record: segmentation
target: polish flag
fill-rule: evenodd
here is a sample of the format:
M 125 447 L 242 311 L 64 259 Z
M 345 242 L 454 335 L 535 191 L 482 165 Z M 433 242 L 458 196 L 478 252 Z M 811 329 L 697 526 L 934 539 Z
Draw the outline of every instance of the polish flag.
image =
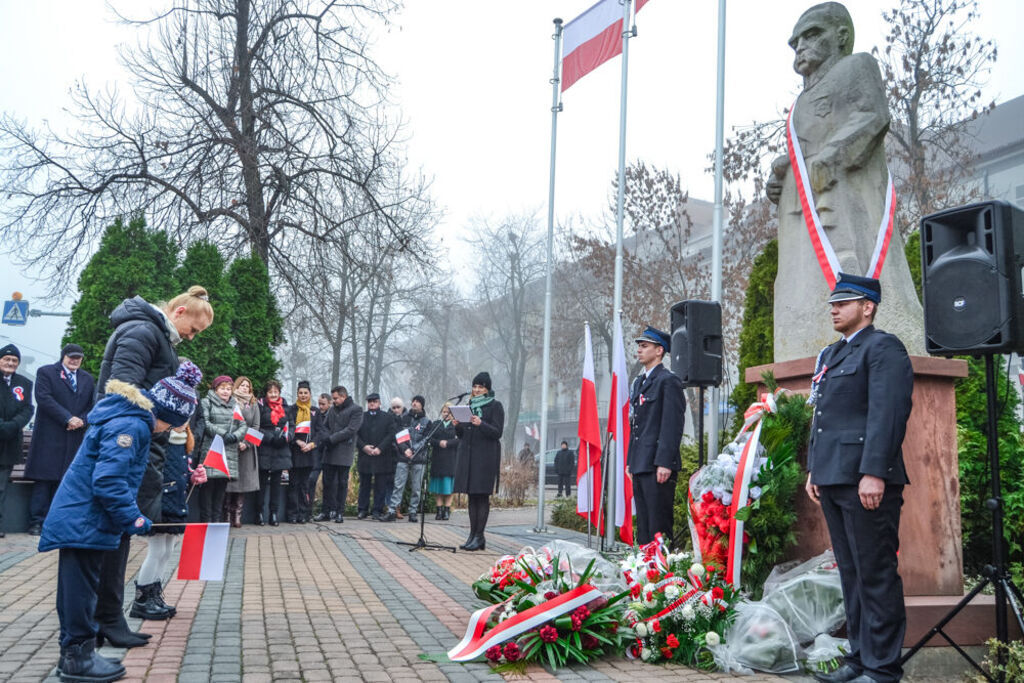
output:
M 634 544 L 632 522 L 634 510 L 632 481 L 626 472 L 628 446 L 630 438 L 628 378 L 621 320 L 616 312 L 613 348 L 613 368 L 611 398 L 609 404 L 608 430 L 614 441 L 614 495 L 612 501 L 615 517 L 615 524 L 620 527 L 620 539 L 630 545 Z
M 233 414 L 233 419 L 241 422 L 245 422 L 245 418 L 240 409 L 239 405 L 235 402 Z
M 210 448 L 203 462 L 204 467 L 208 468 L 212 468 L 220 471 L 230 478 L 231 476 L 227 462 L 224 456 L 225 446 L 223 439 L 221 435 L 215 435 Z
M 310 434 L 311 428 L 311 421 L 304 421 L 297 424 L 295 428 L 295 434 Z
M 411 437 L 409 429 L 406 428 L 400 431 L 396 435 L 396 440 L 398 444 L 410 443 Z
M 623 21 L 623 8 L 620 0 L 601 0 L 565 25 L 562 36 L 563 49 L 561 88 L 562 93 L 578 80 L 605 62 L 620 54 L 622 49 Z M 636 11 L 640 10 L 649 0 L 636 0 Z
M 186 524 L 182 543 L 177 580 L 199 580 L 218 581 L 223 580 L 229 533 L 229 523 L 212 523 L 208 524 Z
M 594 525 L 603 533 L 603 521 L 601 517 L 601 455 L 600 428 L 597 409 L 596 387 L 591 334 L 589 324 L 585 324 L 585 353 L 581 387 L 580 407 L 578 425 L 578 434 L 580 445 L 577 467 L 577 511 L 580 516 L 590 518 L 590 523 Z
M 256 429 L 248 428 L 244 437 L 244 440 L 258 447 L 262 442 L 263 436 L 264 436 L 262 432 Z

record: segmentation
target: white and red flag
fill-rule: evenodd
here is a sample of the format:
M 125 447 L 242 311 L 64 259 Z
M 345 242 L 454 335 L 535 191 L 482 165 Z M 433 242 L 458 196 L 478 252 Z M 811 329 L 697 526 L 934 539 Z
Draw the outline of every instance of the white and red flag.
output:
M 248 428 L 244 437 L 244 440 L 256 446 L 258 446 L 262 443 L 263 435 L 261 431 L 252 428 Z
M 620 539 L 630 545 L 634 545 L 632 519 L 634 511 L 632 481 L 626 472 L 626 458 L 630 438 L 629 403 L 629 386 L 621 320 L 616 312 L 613 346 L 612 388 L 609 409 L 608 430 L 614 441 L 614 493 L 611 503 L 614 513 L 615 524 L 620 527 Z
M 600 0 L 591 7 L 565 25 L 562 36 L 563 48 L 561 88 L 562 93 L 581 78 L 605 62 L 620 54 L 622 50 L 623 32 L 623 8 L 620 0 Z M 636 0 L 636 11 L 640 10 L 649 0 Z
M 601 514 L 601 456 L 600 429 L 597 405 L 595 373 L 590 326 L 585 323 L 585 350 L 581 389 L 579 418 L 578 422 L 579 454 L 577 462 L 577 511 L 580 516 L 589 518 L 590 522 L 599 529 L 598 533 L 604 533 Z
M 230 478 L 231 474 L 225 456 L 225 445 L 221 435 L 215 435 L 210 448 L 203 461 L 203 466 L 207 468 L 212 468 L 220 471 Z
M 233 413 L 233 420 L 239 421 L 241 422 L 245 422 L 245 418 L 240 409 L 239 405 L 235 402 Z
M 396 440 L 398 444 L 403 444 L 411 442 L 411 436 L 408 427 L 396 433 Z
M 186 524 L 182 542 L 177 579 L 182 580 L 203 580 L 218 581 L 223 580 L 229 533 L 229 523 L 212 523 L 208 524 Z
M 311 421 L 304 421 L 297 424 L 295 428 L 295 434 L 310 434 L 311 428 Z

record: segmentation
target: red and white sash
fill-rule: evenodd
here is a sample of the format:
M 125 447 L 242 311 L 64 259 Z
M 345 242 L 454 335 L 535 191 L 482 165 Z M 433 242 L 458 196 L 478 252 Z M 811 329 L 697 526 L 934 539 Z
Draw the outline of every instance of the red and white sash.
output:
M 840 264 L 821 222 L 815 204 L 808 171 L 795 129 L 794 114 L 796 107 L 795 100 L 787 118 L 787 146 L 790 163 L 793 170 L 804 220 L 818 261 L 830 289 L 834 289 L 840 270 Z M 874 278 L 879 278 L 890 244 L 893 230 L 896 202 L 894 185 L 891 173 L 887 168 L 888 176 L 884 210 L 882 216 L 874 249 L 866 276 Z

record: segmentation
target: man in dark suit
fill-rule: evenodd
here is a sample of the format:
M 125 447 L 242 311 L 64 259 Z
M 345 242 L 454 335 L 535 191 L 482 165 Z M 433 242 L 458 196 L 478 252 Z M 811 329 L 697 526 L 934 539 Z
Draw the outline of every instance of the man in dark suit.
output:
M 25 471 L 25 478 L 35 481 L 30 505 L 29 534 L 38 535 L 59 484 L 83 440 L 87 425 L 87 415 L 94 403 L 95 389 L 93 377 L 81 368 L 84 356 L 83 348 L 76 344 L 68 344 L 62 349 L 60 362 L 41 367 L 37 372 L 35 386 L 35 401 L 38 408 Z
M 906 349 L 897 337 L 874 328 L 873 322 L 881 297 L 879 280 L 840 273 L 838 282 L 829 299 L 833 327 L 843 338 L 822 351 L 816 365 L 812 395 L 814 411 L 808 457 L 807 493 L 815 503 L 820 504 L 827 523 L 841 577 L 851 649 L 841 669 L 817 679 L 831 683 L 899 680 L 902 674 L 900 659 L 906 621 L 901 578 L 897 570 L 898 532 L 904 485 L 908 484 L 901 448 L 912 404 L 913 372 Z
M 6 489 L 13 466 L 21 461 L 23 444 L 23 429 L 28 423 L 33 413 L 32 396 L 32 382 L 16 372 L 21 360 L 20 352 L 14 344 L 8 344 L 0 349 L 0 539 L 5 535 L 2 524 L 3 507 L 6 495 Z
M 644 367 L 644 372 L 633 381 L 630 394 L 631 433 L 627 461 L 628 469 L 632 479 L 637 518 L 637 540 L 640 545 L 651 542 L 657 532 L 661 532 L 667 541 L 671 543 L 673 528 L 673 510 L 676 485 L 681 464 L 679 449 L 683 431 L 685 403 L 682 381 L 661 363 L 671 348 L 668 334 L 649 326 L 642 335 L 636 339 L 638 360 Z

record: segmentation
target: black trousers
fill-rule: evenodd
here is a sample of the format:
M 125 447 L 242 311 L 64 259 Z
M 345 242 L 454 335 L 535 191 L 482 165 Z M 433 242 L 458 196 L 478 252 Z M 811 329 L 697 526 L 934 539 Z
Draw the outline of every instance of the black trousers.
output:
M 97 605 L 97 592 L 100 582 L 101 567 L 105 556 L 109 551 L 68 548 L 61 548 L 59 552 L 57 593 L 56 604 L 60 625 L 60 645 L 62 653 L 69 645 L 75 645 L 95 639 L 97 631 L 97 624 L 94 615 Z
M 269 506 L 269 514 L 276 514 L 278 511 L 278 504 L 282 480 L 282 474 L 283 470 L 265 470 L 261 469 L 259 472 L 260 496 L 260 505 L 258 513 L 262 515 L 264 510 Z
M 45 519 L 47 515 L 54 496 L 59 487 L 60 481 L 35 481 L 33 485 L 33 489 L 30 501 L 29 525 L 41 525 Z
M 390 488 L 388 480 L 388 475 L 379 473 L 359 472 L 358 497 L 358 509 L 359 513 L 383 514 L 390 496 Z
M 671 546 L 673 535 L 673 511 L 676 485 L 678 477 L 678 472 L 672 472 L 668 480 L 660 485 L 657 481 L 656 472 L 632 474 L 634 499 L 637 519 L 636 540 L 638 544 L 643 545 L 653 541 L 656 533 L 661 532 L 666 543 Z
M 199 500 L 200 523 L 223 522 L 222 515 L 225 495 L 228 482 L 228 478 L 212 478 L 198 488 L 197 492 Z
M 565 495 L 568 496 L 571 494 L 572 479 L 571 475 L 564 475 L 558 474 L 558 490 L 557 495 L 561 496 L 564 487 Z
M 490 503 L 490 494 L 468 494 L 468 511 L 470 522 L 470 539 L 478 535 L 483 535 L 485 530 L 489 515 Z
M 13 468 L 11 465 L 0 465 L 0 531 L 3 531 L 2 521 L 3 515 L 3 510 L 9 478 Z
M 315 490 L 310 488 L 310 475 L 313 467 L 294 467 L 289 470 L 289 484 L 286 502 L 286 516 L 288 520 L 304 519 L 309 513 L 312 502 L 312 495 Z
M 897 553 L 899 546 L 898 530 L 903 499 L 903 486 L 887 486 L 880 505 L 876 510 L 866 510 L 861 504 L 856 485 L 818 486 L 822 509 L 829 531 L 840 575 L 847 618 L 847 631 L 852 649 L 845 659 L 855 671 L 866 673 L 876 681 L 898 681 L 902 675 L 900 660 L 906 625 L 906 617 L 902 581 L 898 573 Z
M 328 512 L 334 512 L 338 514 L 344 514 L 348 488 L 350 466 L 342 466 L 323 464 L 324 483 L 323 488 L 323 509 Z
M 123 624 L 127 627 L 123 609 L 125 576 L 130 546 L 130 536 L 122 535 L 120 545 L 116 550 L 108 551 L 102 551 L 102 562 L 100 570 L 100 580 L 96 591 L 97 597 L 95 605 L 95 619 L 100 624 Z

